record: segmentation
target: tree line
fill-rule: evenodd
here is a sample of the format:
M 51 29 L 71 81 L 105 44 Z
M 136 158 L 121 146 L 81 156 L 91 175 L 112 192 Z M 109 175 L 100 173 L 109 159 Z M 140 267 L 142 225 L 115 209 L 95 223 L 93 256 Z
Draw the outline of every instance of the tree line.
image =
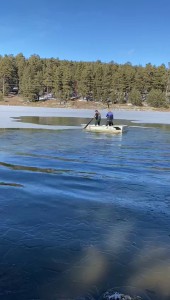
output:
M 91 101 L 109 102 L 122 104 L 125 103 L 130 103 L 133 105 L 143 105 L 144 103 L 156 107 L 165 107 L 169 106 L 169 84 L 170 72 L 164 64 L 157 67 L 149 63 L 144 66 L 134 66 L 130 63 L 120 64 L 114 62 L 104 63 L 100 61 L 92 62 L 81 62 L 62 60 L 55 58 L 42 58 L 38 55 L 32 55 L 27 59 L 22 53 L 15 56 L 11 55 L 0 56 L 0 92 L 2 97 L 10 93 L 16 93 L 32 101 L 38 101 L 41 96 L 51 93 L 56 99 L 68 101 L 78 98 L 82 98 Z

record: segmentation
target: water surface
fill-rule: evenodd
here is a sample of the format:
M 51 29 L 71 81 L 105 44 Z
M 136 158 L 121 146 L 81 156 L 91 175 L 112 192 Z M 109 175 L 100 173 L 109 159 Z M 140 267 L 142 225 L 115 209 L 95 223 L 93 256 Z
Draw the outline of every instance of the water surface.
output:
M 127 133 L 117 136 L 84 132 L 79 128 L 72 128 L 68 130 L 0 130 L 1 141 L 0 156 L 0 240 L 1 244 L 0 253 L 0 296 L 2 300 L 41 299 L 46 300 L 73 299 L 90 293 L 97 300 L 105 290 L 113 287 L 121 289 L 127 288 L 133 289 L 147 299 L 169 299 L 170 295 L 170 231 L 170 130 L 170 126 L 139 124 L 139 127 L 130 127 Z M 71 121 L 64 119 L 61 124 L 72 126 L 87 122 L 88 120 Z M 55 121 L 60 126 L 61 120 Z M 44 121 L 49 124 L 49 120 Z

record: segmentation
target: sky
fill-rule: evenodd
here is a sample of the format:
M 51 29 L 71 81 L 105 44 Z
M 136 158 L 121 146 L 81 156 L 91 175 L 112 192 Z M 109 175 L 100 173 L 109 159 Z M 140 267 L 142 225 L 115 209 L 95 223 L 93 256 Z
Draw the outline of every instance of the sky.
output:
M 120 64 L 124 64 L 128 62 L 134 65 L 140 65 L 144 66 L 149 63 L 156 66 L 163 64 L 167 66 L 170 59 L 170 0 L 8 0 L 1 1 L 0 16 L 0 55 L 11 54 L 16 55 L 21 53 L 28 58 L 35 53 L 42 58 L 57 58 L 61 60 L 84 61 L 88 61 L 114 62 Z

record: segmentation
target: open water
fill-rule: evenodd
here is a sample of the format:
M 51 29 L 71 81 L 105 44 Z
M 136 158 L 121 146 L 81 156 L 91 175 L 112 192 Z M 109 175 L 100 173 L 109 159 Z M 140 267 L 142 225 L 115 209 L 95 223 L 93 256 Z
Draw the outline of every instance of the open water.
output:
M 75 126 L 89 120 L 62 119 L 62 125 L 71 125 L 70 129 L 64 130 L 0 130 L 0 292 L 0 300 L 18 300 L 39 299 L 43 300 L 80 299 L 102 299 L 102 293 L 112 288 L 116 291 L 140 295 L 145 299 L 170 299 L 170 146 L 170 127 L 166 125 L 131 124 L 127 132 L 122 135 L 108 135 L 85 132 Z M 60 119 L 56 118 L 55 123 L 60 124 Z M 32 118 L 26 121 L 38 122 Z M 44 119 L 46 125 L 48 120 Z

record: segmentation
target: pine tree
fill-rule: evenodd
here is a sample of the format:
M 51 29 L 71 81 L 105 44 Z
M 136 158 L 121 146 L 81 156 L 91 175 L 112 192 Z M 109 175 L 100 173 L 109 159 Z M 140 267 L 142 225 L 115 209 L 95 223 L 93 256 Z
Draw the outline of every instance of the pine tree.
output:
M 63 98 L 63 70 L 61 66 L 57 67 L 57 68 L 55 72 L 54 79 L 54 92 L 56 97 L 60 100 Z
M 1 87 L 3 91 L 3 94 L 7 95 L 11 90 L 16 83 L 17 79 L 17 75 L 15 63 L 15 57 L 14 59 L 13 55 L 5 55 L 5 56 L 0 58 L 0 71 Z
M 162 107 L 166 108 L 167 107 L 166 96 L 165 98 L 165 93 L 160 90 L 156 89 L 151 89 L 151 90 L 148 95 L 147 98 L 147 102 L 149 105 L 157 108 Z
M 73 87 L 72 80 L 71 71 L 69 67 L 69 65 L 65 65 L 63 69 L 63 76 L 62 80 L 63 86 L 62 97 L 67 101 L 71 96 L 73 91 Z
M 94 77 L 92 69 L 92 66 L 88 64 L 86 64 L 82 72 L 82 78 L 81 82 L 82 82 L 81 86 L 81 90 L 82 96 L 87 98 L 88 99 L 93 99 L 93 83 Z
M 103 99 L 103 68 L 101 64 L 99 63 L 98 63 L 94 66 L 94 70 L 95 74 L 94 72 L 93 88 L 93 98 L 97 100 L 98 101 L 102 101 Z
M 25 64 L 26 64 L 26 60 L 22 53 L 21 53 L 17 55 L 16 54 L 15 61 L 17 72 L 17 86 L 19 89 L 18 93 L 19 92 L 20 94 L 20 83 L 21 83 L 24 70 Z
M 140 92 L 135 88 L 133 88 L 129 94 L 128 101 L 129 102 L 133 105 L 138 106 L 142 106 L 142 97 Z

